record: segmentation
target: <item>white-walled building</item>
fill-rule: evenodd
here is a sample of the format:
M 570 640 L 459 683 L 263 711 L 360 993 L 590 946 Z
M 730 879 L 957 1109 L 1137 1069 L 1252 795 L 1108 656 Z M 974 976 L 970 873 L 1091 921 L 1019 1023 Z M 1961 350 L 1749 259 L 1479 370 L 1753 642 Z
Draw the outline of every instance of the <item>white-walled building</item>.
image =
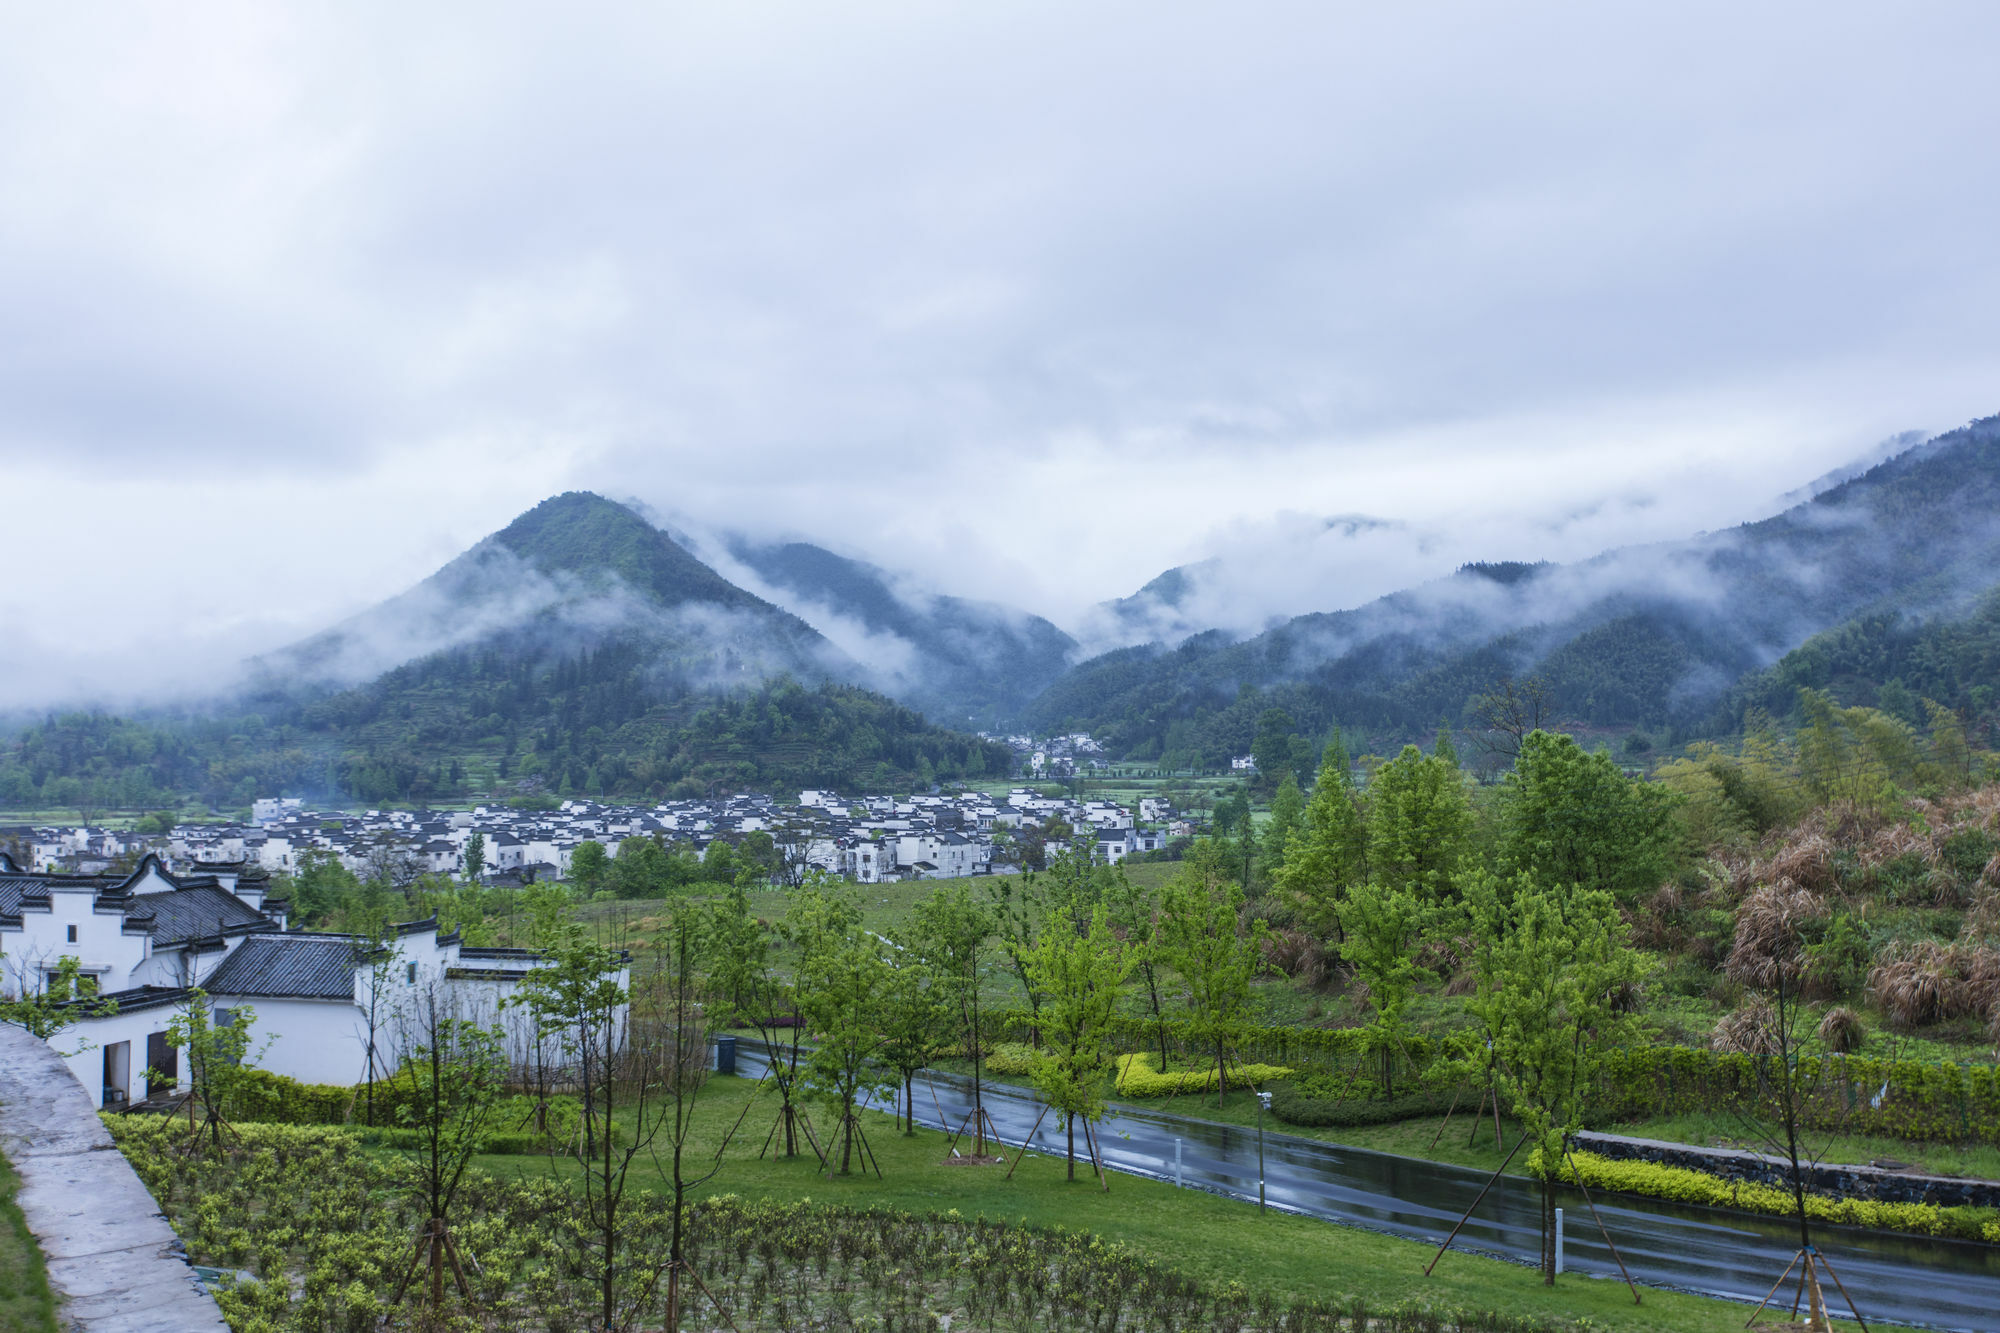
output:
M 501 1001 L 543 960 L 523 950 L 466 948 L 456 934 L 439 935 L 435 919 L 405 924 L 383 951 L 356 936 L 288 930 L 286 903 L 266 898 L 266 882 L 230 865 L 202 875 L 172 876 L 150 855 L 128 876 L 27 873 L 0 854 L 0 988 L 13 995 L 41 992 L 66 957 L 74 959 L 101 999 L 116 1000 L 115 1012 L 86 1016 L 52 1040 L 101 1107 L 172 1093 L 181 1084 L 178 1054 L 166 1041 L 168 1025 L 196 987 L 205 992 L 220 1022 L 245 1006 L 254 1008 L 253 1046 L 261 1051 L 260 1067 L 307 1082 L 353 1085 L 366 1077 L 372 1013 L 378 1069 L 393 1068 L 406 1002 L 433 982 L 449 987 L 455 1007 L 486 1022 L 500 1019 Z

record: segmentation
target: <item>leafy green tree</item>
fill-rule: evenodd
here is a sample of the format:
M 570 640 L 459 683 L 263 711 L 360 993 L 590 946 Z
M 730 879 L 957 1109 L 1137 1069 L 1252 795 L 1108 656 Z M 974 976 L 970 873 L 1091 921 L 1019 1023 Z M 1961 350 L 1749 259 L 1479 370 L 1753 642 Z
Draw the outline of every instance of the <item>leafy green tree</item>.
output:
M 1540 1149 L 1532 1164 L 1541 1183 L 1542 1269 L 1545 1283 L 1554 1284 L 1554 1206 L 1566 1137 L 1581 1127 L 1586 1100 L 1606 1052 L 1634 1038 L 1637 1021 L 1619 1003 L 1644 977 L 1644 960 L 1629 944 L 1629 931 L 1610 892 L 1599 889 L 1545 887 L 1528 875 L 1503 882 L 1481 875 L 1470 880 L 1467 899 L 1476 936 L 1475 972 L 1477 989 L 1466 1005 L 1491 1043 L 1489 1059 L 1496 1086 Z
M 1291 841 L 1303 826 L 1305 803 L 1297 779 L 1287 770 L 1272 797 L 1270 818 L 1261 836 L 1260 858 L 1265 874 L 1275 878 L 1281 875 Z
M 1499 858 L 1504 867 L 1533 876 L 1538 882 L 1575 884 L 1624 896 L 1654 888 L 1674 871 L 1678 857 L 1673 792 L 1656 785 L 1628 781 L 1607 754 L 1587 752 L 1570 736 L 1534 730 L 1522 740 L 1513 770 L 1506 777 L 1500 797 L 1501 831 Z
M 665 897 L 668 882 L 667 849 L 659 836 L 631 836 L 620 841 L 616 856 L 610 860 L 604 887 L 615 897 L 623 899 L 645 899 Z
M 36 969 L 21 977 L 20 993 L 11 997 L 0 992 L 0 1023 L 22 1028 L 39 1039 L 47 1042 L 83 1019 L 112 1016 L 117 1012 L 117 1001 L 107 998 L 84 1004 L 96 991 L 96 979 L 82 972 L 79 958 L 63 955 L 53 969 Z M 36 986 L 27 976 L 39 973 L 42 982 Z M 64 1055 L 78 1054 L 90 1048 L 87 1044 Z
M 984 1155 L 986 1142 L 982 1068 L 987 1038 L 981 992 L 983 965 L 996 929 L 995 915 L 964 883 L 939 887 L 913 907 L 906 939 L 935 975 L 940 1000 L 952 1016 L 961 1049 L 972 1063 L 973 1119 L 976 1153 Z
M 848 1175 L 859 1130 L 858 1108 L 870 1093 L 895 1090 L 878 1059 L 884 1043 L 885 995 L 892 975 L 880 940 L 861 928 L 859 910 L 842 886 L 819 882 L 796 893 L 787 916 L 788 935 L 799 945 L 798 997 L 814 1040 L 806 1065 L 805 1086 L 837 1114 L 838 1172 Z
M 1292 772 L 1292 740 L 1297 727 L 1292 715 L 1283 708 L 1266 708 L 1258 718 L 1251 745 L 1251 757 L 1257 768 L 1259 780 L 1273 785 Z
M 1455 895 L 1456 879 L 1472 832 L 1473 822 L 1462 773 L 1453 759 L 1436 755 L 1426 756 L 1413 744 L 1376 771 L 1368 789 L 1369 864 L 1373 875 L 1388 885 L 1409 890 L 1430 901 L 1444 901 Z
M 289 894 L 298 922 L 316 925 L 326 921 L 347 904 L 362 896 L 362 885 L 335 851 L 307 848 L 298 853 L 295 869 L 290 878 Z
M 1369 1002 L 1375 1013 L 1372 1038 L 1381 1063 L 1380 1082 L 1385 1096 L 1393 1096 L 1394 1053 L 1405 1045 L 1408 1035 L 1407 1010 L 1421 972 L 1415 958 L 1435 909 L 1409 888 L 1365 880 L 1351 889 L 1342 912 L 1347 927 L 1341 955 L 1367 984 Z
M 1105 901 L 1111 927 L 1123 938 L 1132 978 L 1136 979 L 1145 1011 L 1152 1021 L 1158 1043 L 1162 1070 L 1168 1067 L 1167 1020 L 1163 1009 L 1169 971 L 1163 954 L 1159 904 L 1156 895 L 1120 873 Z
M 580 897 L 589 898 L 606 888 L 611 859 L 603 845 L 595 840 L 584 840 L 572 850 L 568 876 Z
M 185 1053 L 189 1084 L 188 1107 L 190 1141 L 197 1142 L 205 1129 L 210 1149 L 220 1152 L 226 1110 L 239 1101 L 241 1091 L 259 1053 L 251 1052 L 251 1031 L 255 1021 L 255 1008 L 244 1004 L 227 1011 L 215 1011 L 205 990 L 194 986 L 187 993 L 166 1028 L 167 1044 Z M 163 1071 L 147 1070 L 148 1080 L 171 1082 Z
M 1337 735 L 1326 750 L 1312 797 L 1276 875 L 1279 885 L 1297 898 L 1314 928 L 1321 934 L 1344 938 L 1341 907 L 1350 891 L 1368 878 L 1370 833 L 1361 795 L 1354 786 L 1345 749 Z
M 905 1135 L 914 1134 L 914 1078 L 951 1047 L 946 1037 L 955 1021 L 936 973 L 925 965 L 917 948 L 912 946 L 904 937 L 888 955 L 889 974 L 882 993 L 882 1041 L 879 1059 L 896 1075 L 902 1090 Z
M 464 854 L 464 872 L 466 879 L 475 884 L 480 882 L 483 877 L 486 861 L 486 846 L 483 833 L 474 832 L 467 842 Z
M 1044 932 L 1029 958 L 1029 971 L 1046 997 L 1043 1013 L 1042 1046 L 1032 1061 L 1031 1078 L 1045 1100 L 1064 1116 L 1067 1146 L 1068 1179 L 1075 1179 L 1075 1119 L 1080 1116 L 1088 1123 L 1100 1119 L 1105 1109 L 1104 1084 L 1112 1065 L 1111 1037 L 1125 982 L 1133 967 L 1129 953 L 1113 933 L 1104 906 L 1095 907 L 1087 930 L 1078 931 L 1069 920 L 1060 921 Z
M 1227 1091 L 1227 1067 L 1231 1045 L 1251 1012 L 1251 983 L 1261 964 L 1266 925 L 1259 919 L 1246 931 L 1242 925 L 1244 897 L 1241 887 L 1229 878 L 1214 842 L 1199 842 L 1162 891 L 1160 937 L 1162 955 L 1185 984 L 1191 1040 L 1212 1053 L 1218 1074 L 1218 1096 Z

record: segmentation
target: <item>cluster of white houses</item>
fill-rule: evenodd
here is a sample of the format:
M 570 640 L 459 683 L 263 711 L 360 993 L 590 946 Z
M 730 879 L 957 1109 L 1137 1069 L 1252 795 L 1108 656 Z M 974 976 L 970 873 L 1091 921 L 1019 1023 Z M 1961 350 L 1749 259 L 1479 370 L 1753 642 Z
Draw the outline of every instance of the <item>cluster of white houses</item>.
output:
M 287 923 L 288 904 L 268 896 L 269 876 L 239 863 L 206 865 L 196 874 L 173 874 L 150 854 L 126 874 L 72 874 L 28 871 L 0 853 L 0 989 L 13 996 L 44 993 L 66 959 L 72 959 L 98 998 L 79 1010 L 87 1015 L 53 1038 L 79 1080 L 103 1108 L 171 1094 L 185 1082 L 167 1026 L 199 987 L 222 1022 L 243 1005 L 253 1006 L 261 1067 L 307 1082 L 353 1085 L 364 1080 L 371 1049 L 382 1059 L 402 1044 L 403 999 L 441 986 L 456 1009 L 469 1014 L 500 1014 L 500 1002 L 541 959 L 523 950 L 466 948 L 455 934 L 440 935 L 435 919 L 405 924 L 385 951 L 351 935 L 292 930 Z
M 803 864 L 861 882 L 969 876 L 1006 868 L 1025 827 L 1063 825 L 1094 837 L 1099 857 L 1113 864 L 1135 853 L 1158 850 L 1193 828 L 1163 801 L 1143 800 L 1137 810 L 1107 801 L 1079 801 L 1020 787 L 1002 798 L 978 793 L 847 799 L 829 791 L 805 791 L 789 806 L 759 794 L 631 807 L 572 800 L 551 811 L 526 811 L 498 805 L 453 812 L 369 811 L 358 813 L 308 811 L 298 801 L 258 801 L 251 824 L 185 824 L 164 835 L 86 828 L 39 828 L 4 831 L 24 864 L 86 873 L 151 853 L 173 868 L 244 862 L 276 875 L 294 872 L 304 851 L 330 852 L 363 879 L 378 877 L 390 862 L 407 877 L 419 872 L 463 875 L 472 838 L 481 838 L 485 874 L 548 879 L 567 878 L 575 848 L 590 840 L 613 852 L 626 837 L 655 837 L 703 852 L 718 839 L 733 846 L 763 831 Z
M 782 856 L 861 882 L 971 876 L 1003 868 L 1024 831 L 1061 825 L 1092 840 L 1100 858 L 1113 863 L 1193 831 L 1164 801 L 1142 801 L 1137 812 L 1110 802 L 1071 800 L 1020 787 L 1004 797 L 969 794 L 847 799 L 827 791 L 805 791 L 792 806 L 755 795 L 637 807 L 570 801 L 546 812 L 487 806 L 463 812 L 312 812 L 295 801 L 259 801 L 252 824 L 185 825 L 161 835 L 86 828 L 0 829 L 0 901 L 0 990 L 12 996 L 42 992 L 64 959 L 72 959 L 99 996 L 116 1000 L 116 1012 L 85 1017 L 59 1040 L 81 1082 L 106 1106 L 172 1093 L 182 1079 L 166 1027 L 197 987 L 219 1011 L 254 1005 L 263 1067 L 307 1082 L 353 1084 L 365 1078 L 370 1052 L 395 1048 L 398 1005 L 381 994 L 384 974 L 411 995 L 435 983 L 445 985 L 465 1008 L 491 1011 L 540 960 L 521 950 L 470 947 L 429 920 L 403 926 L 387 957 L 356 937 L 290 928 L 288 903 L 269 895 L 273 877 L 293 873 L 308 850 L 336 856 L 364 879 L 381 874 L 390 861 L 403 873 L 463 874 L 473 837 L 482 839 L 485 877 L 565 878 L 576 847 L 594 840 L 614 855 L 623 839 L 655 837 L 705 850 L 718 839 L 735 846 L 754 833 L 767 833 Z

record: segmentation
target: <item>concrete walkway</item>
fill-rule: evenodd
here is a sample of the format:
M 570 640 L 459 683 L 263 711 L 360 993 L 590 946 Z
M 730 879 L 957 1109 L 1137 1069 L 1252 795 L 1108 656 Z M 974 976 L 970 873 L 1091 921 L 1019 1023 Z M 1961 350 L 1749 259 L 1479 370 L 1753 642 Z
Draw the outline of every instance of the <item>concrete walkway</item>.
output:
M 228 1333 L 218 1308 L 174 1249 L 175 1236 L 152 1197 L 114 1145 L 83 1088 L 49 1046 L 18 1028 L 0 1025 L 0 1148 L 23 1182 L 16 1200 L 44 1255 L 51 1285 L 62 1300 L 58 1319 L 79 1333 Z

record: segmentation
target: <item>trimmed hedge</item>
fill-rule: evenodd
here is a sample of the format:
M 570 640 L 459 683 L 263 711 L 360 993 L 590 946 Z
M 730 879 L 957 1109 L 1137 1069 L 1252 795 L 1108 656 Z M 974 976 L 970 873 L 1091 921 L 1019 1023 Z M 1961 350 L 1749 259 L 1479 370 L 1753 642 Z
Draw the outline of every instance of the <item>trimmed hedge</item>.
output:
M 1582 1151 L 1572 1151 L 1558 1178 L 1590 1187 L 1678 1202 L 1784 1216 L 1793 1215 L 1796 1203 L 1790 1190 L 1776 1186 L 1730 1180 L 1690 1169 L 1636 1161 L 1619 1161 Z M 2000 1241 L 2000 1210 L 1840 1198 L 1808 1192 L 1804 1197 L 1808 1217 L 1824 1223 L 1977 1240 Z M 1529 1172 L 1541 1171 L 1542 1155 L 1539 1147 L 1526 1159 Z
M 1136 1098 L 1160 1097 L 1184 1093 L 1215 1092 L 1219 1081 L 1218 1071 L 1213 1067 L 1203 1070 L 1177 1071 L 1161 1074 L 1155 1066 L 1153 1056 L 1145 1053 L 1134 1053 L 1118 1057 L 1115 1087 L 1120 1095 Z M 1287 1068 L 1258 1064 L 1245 1064 L 1231 1067 L 1231 1085 L 1258 1084 L 1288 1077 L 1293 1071 Z
M 1010 1077 L 1025 1077 L 1032 1073 L 1036 1049 L 1023 1043 L 1008 1042 L 997 1045 L 985 1059 L 985 1068 L 993 1073 Z
M 483 1155 L 535 1156 L 546 1155 L 551 1149 L 551 1139 L 547 1136 L 527 1131 L 495 1130 L 482 1136 L 477 1151 Z M 423 1131 L 412 1128 L 372 1128 L 350 1127 L 361 1144 L 367 1147 L 416 1152 L 426 1146 Z M 614 1125 L 611 1137 L 614 1148 L 623 1142 L 622 1128 Z
M 1835 1063 L 1821 1099 L 1806 1110 L 1808 1127 L 1917 1141 L 1968 1142 L 2000 1137 L 2000 1067 L 1984 1064 L 1927 1063 L 1848 1055 L 1823 1057 Z M 1586 1121 L 1595 1127 L 1665 1115 L 1741 1110 L 1756 1096 L 1756 1057 L 1685 1047 L 1634 1047 L 1607 1055 Z M 1226 1044 L 1237 1058 L 1343 1078 L 1356 1075 L 1371 1083 L 1383 1074 L 1379 1034 L 1368 1028 L 1330 1029 L 1244 1026 L 1232 1033 Z M 1114 1049 L 1126 1053 L 1159 1052 L 1163 1036 L 1172 1059 L 1207 1060 L 1214 1044 L 1212 1033 L 1186 1021 L 1119 1016 L 1113 1027 Z M 1436 1036 L 1408 1038 L 1387 1055 L 1396 1086 L 1416 1086 L 1436 1069 L 1440 1061 L 1471 1052 L 1477 1040 L 1468 1028 Z M 1025 1043 L 1034 1031 L 1027 1010 L 995 1014 L 994 1034 Z M 1809 1056 L 1800 1063 L 1807 1078 L 1816 1076 L 1821 1058 Z
M 1270 1108 L 1274 1117 L 1289 1124 L 1311 1127 L 1350 1127 L 1391 1123 L 1421 1117 L 1447 1114 L 1453 1103 L 1453 1097 L 1442 1093 L 1429 1092 L 1384 1099 L 1315 1097 L 1291 1082 L 1280 1082 L 1273 1087 Z
M 1805 1086 L 1821 1081 L 1819 1096 L 1803 1108 L 1807 1127 L 1916 1141 L 1960 1142 L 1987 1139 L 2000 1132 L 2000 1067 L 1899 1061 L 1854 1055 L 1801 1058 L 1798 1071 Z M 1742 1108 L 1758 1099 L 1758 1061 L 1776 1058 L 1678 1047 L 1646 1047 L 1613 1052 L 1606 1058 L 1593 1101 L 1593 1121 L 1601 1122 Z

